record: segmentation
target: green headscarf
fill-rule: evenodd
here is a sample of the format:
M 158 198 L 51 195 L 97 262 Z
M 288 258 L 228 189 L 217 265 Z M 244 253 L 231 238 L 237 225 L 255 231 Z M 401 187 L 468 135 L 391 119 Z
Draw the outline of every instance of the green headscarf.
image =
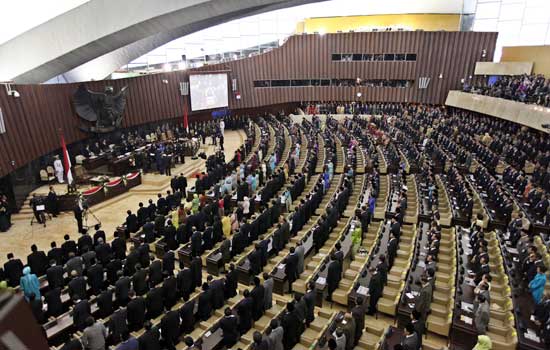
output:
M 479 334 L 477 343 L 473 349 L 474 350 L 491 350 L 492 348 L 492 343 L 489 337 L 485 335 L 480 335 Z

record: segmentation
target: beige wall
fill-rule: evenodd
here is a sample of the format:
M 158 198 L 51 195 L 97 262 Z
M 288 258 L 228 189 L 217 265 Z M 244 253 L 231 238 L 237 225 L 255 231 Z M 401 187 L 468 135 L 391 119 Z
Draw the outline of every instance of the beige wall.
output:
M 476 62 L 475 71 L 474 75 L 514 75 L 531 74 L 533 66 L 533 62 L 502 62 L 498 63 L 492 62 Z
M 543 74 L 546 76 L 550 77 L 550 46 L 517 46 L 513 47 L 503 47 L 501 62 L 510 61 L 525 61 L 534 62 L 533 71 L 534 74 Z
M 451 90 L 448 95 L 445 104 L 448 106 L 456 107 L 481 113 L 518 123 L 544 132 L 549 133 L 550 130 L 541 128 L 541 124 L 550 124 L 550 108 L 503 99 Z

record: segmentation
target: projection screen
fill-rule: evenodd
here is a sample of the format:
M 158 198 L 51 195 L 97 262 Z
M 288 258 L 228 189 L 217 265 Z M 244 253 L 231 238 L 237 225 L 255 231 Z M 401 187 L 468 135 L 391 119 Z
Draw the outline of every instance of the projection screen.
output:
M 226 73 L 215 73 L 211 74 L 194 74 L 189 76 L 190 85 L 191 105 L 192 112 L 193 111 L 226 107 L 228 106 L 228 78 Z

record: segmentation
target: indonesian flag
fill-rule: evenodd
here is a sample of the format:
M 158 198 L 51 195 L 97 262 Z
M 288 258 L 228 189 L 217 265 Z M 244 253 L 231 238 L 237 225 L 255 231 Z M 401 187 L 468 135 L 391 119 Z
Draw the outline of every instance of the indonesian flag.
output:
M 63 134 L 60 135 L 61 139 L 61 144 L 63 155 L 63 164 L 65 176 L 69 185 L 73 183 L 73 179 L 71 169 L 71 164 L 69 155 L 64 138 Z
M 187 100 L 184 96 L 184 111 L 183 126 L 186 130 L 188 133 L 188 111 Z

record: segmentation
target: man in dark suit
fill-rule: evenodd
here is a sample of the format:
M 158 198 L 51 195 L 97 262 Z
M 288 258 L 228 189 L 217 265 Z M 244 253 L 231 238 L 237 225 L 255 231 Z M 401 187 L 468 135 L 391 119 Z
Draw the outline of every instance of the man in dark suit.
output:
M 139 346 L 139 350 L 161 350 L 160 335 L 158 329 L 152 326 L 152 324 L 150 321 L 146 321 L 144 325 L 145 331 L 138 339 Z
M 105 318 L 112 314 L 113 310 L 113 290 L 111 289 L 105 288 L 100 294 L 97 298 L 98 313 L 98 317 L 101 318 Z
M 88 317 L 91 317 L 91 310 L 90 305 L 86 299 L 80 300 L 78 297 L 73 298 L 74 302 L 74 306 L 72 310 L 73 323 L 76 329 L 80 331 L 84 330 L 86 326 L 86 321 Z
M 400 236 L 401 230 L 401 226 L 397 220 L 396 216 L 393 216 L 391 220 L 391 224 L 390 231 L 393 235 L 394 237 L 399 238 Z
M 4 265 L 4 271 L 8 281 L 8 285 L 11 287 L 15 287 L 19 285 L 21 276 L 22 276 L 23 265 L 20 259 L 15 259 L 13 253 L 8 253 L 7 255 L 8 261 Z
M 255 276 L 259 274 L 261 270 L 261 253 L 260 248 L 258 243 L 256 243 L 255 248 L 249 255 L 248 258 L 250 265 L 250 274 L 254 276 Z
M 173 251 L 167 251 L 163 256 L 162 261 L 163 271 L 165 271 L 169 273 L 169 274 L 173 274 L 173 272 L 175 268 L 175 255 Z
M 253 317 L 256 322 L 263 315 L 265 302 L 264 289 L 258 277 L 254 277 L 254 287 L 250 293 L 253 301 Z
M 45 297 L 45 301 L 48 307 L 48 316 L 56 317 L 62 314 L 64 310 L 63 305 L 61 299 L 61 288 L 57 287 L 46 292 Z
M 112 255 L 112 251 L 111 246 L 107 243 L 104 242 L 103 238 L 98 238 L 98 243 L 95 248 L 96 258 L 103 264 L 107 264 L 109 261 Z
M 127 217 L 125 222 L 126 228 L 128 232 L 133 233 L 137 232 L 139 226 L 138 223 L 138 219 L 136 215 L 131 212 L 131 210 L 128 210 L 127 213 Z
M 121 260 L 116 258 L 111 258 L 104 268 L 106 268 L 107 278 L 108 284 L 113 285 L 115 284 L 118 278 L 117 277 L 117 272 L 122 269 L 122 264 Z
M 79 254 L 83 254 L 85 246 L 89 249 L 89 248 L 93 247 L 93 240 L 91 236 L 89 235 L 87 231 L 84 231 L 78 239 L 77 243 L 78 247 L 78 250 Z
M 419 347 L 418 335 L 416 333 L 412 324 L 413 323 L 408 323 L 405 328 L 405 337 L 402 339 L 401 344 L 403 347 L 403 349 L 410 350 L 417 350 Z
M 421 279 L 422 286 L 415 304 L 414 310 L 415 310 L 421 313 L 420 321 L 424 323 L 426 322 L 428 312 L 430 308 L 432 297 L 433 292 L 431 283 L 429 283 L 427 276 L 423 275 Z
M 226 275 L 224 283 L 224 289 L 225 299 L 233 298 L 236 294 L 236 290 L 238 285 L 238 277 L 237 272 L 233 263 L 231 263 L 229 267 L 229 271 Z
M 222 307 L 223 306 L 225 302 L 224 291 L 224 281 L 221 279 L 214 279 L 210 274 L 207 279 L 208 282 L 210 286 L 210 289 L 212 301 L 212 306 L 214 309 L 218 309 Z
M 151 262 L 149 268 L 148 275 L 149 273 L 148 278 L 149 285 L 151 288 L 156 286 L 157 285 L 162 282 L 163 278 L 162 262 L 159 260 L 155 259 L 154 255 L 151 255 L 150 260 L 151 258 Z
M 137 263 L 139 264 L 136 264 L 136 271 L 132 278 L 132 282 L 133 288 L 136 294 L 139 296 L 146 294 L 149 289 L 147 281 L 147 272 L 146 270 L 141 268 L 141 264 Z
M 100 229 L 101 227 L 101 225 L 100 224 L 96 224 L 93 228 L 97 231 L 94 233 L 93 240 L 94 247 L 98 245 L 99 243 L 99 242 L 100 237 L 103 241 L 104 243 L 106 240 L 106 235 L 104 231 Z
M 300 330 L 303 326 L 301 325 L 299 320 L 295 312 L 294 303 L 290 302 L 287 305 L 287 309 L 285 313 L 282 318 L 282 325 L 284 332 L 284 339 L 283 341 L 285 350 L 291 350 L 299 342 L 300 336 Z
M 369 296 L 370 294 L 369 303 L 369 309 L 367 313 L 369 315 L 374 315 L 377 311 L 377 303 L 382 295 L 383 290 L 383 286 L 380 274 L 376 269 L 371 270 L 372 275 L 369 284 Z
M 333 253 L 330 258 L 330 262 L 328 263 L 326 280 L 328 293 L 327 300 L 332 302 L 332 294 L 338 287 L 341 277 L 341 271 L 340 264 L 336 256 Z
M 127 321 L 129 329 L 133 331 L 140 329 L 143 325 L 145 320 L 146 310 L 146 302 L 144 298 L 140 296 L 135 296 L 135 292 L 132 290 L 128 293 L 131 300 L 127 305 Z
M 165 198 L 164 199 L 160 193 L 157 196 L 157 198 L 158 196 L 156 208 L 157 206 L 157 211 L 163 215 L 166 215 L 168 212 L 168 204 Z
M 129 300 L 129 293 L 130 289 L 131 281 L 130 277 L 123 275 L 122 271 L 118 271 L 117 274 L 118 279 L 115 284 L 115 295 L 117 303 L 122 306 L 126 306 Z
M 164 272 L 164 281 L 162 285 L 164 303 L 167 310 L 169 310 L 172 306 L 176 304 L 178 297 L 177 281 L 175 277 L 167 272 Z
M 47 256 L 50 261 L 55 260 L 57 265 L 62 266 L 63 264 L 63 251 L 61 248 L 57 247 L 56 241 L 52 241 L 51 244 L 51 248 L 48 253 Z
M 111 243 L 111 247 L 115 257 L 122 260 L 126 258 L 126 241 L 122 238 L 118 236 L 120 236 L 117 230 L 114 233 L 114 237 L 115 237 Z
M 202 284 L 202 292 L 199 296 L 198 301 L 198 308 L 197 315 L 202 321 L 206 321 L 211 315 L 212 311 L 212 299 L 211 295 L 212 295 L 209 285 L 206 282 Z
M 305 320 L 307 327 L 313 321 L 315 317 L 314 314 L 316 299 L 315 282 L 311 281 L 309 281 L 307 285 L 306 294 L 302 297 L 305 302 L 306 306 L 306 316 Z
M 232 347 L 237 341 L 239 337 L 238 322 L 237 318 L 232 312 L 231 308 L 226 308 L 224 312 L 224 317 L 220 321 L 220 327 L 223 333 L 223 345 L 228 349 Z
M 237 307 L 237 311 L 239 318 L 239 330 L 241 335 L 247 332 L 251 328 L 252 324 L 253 303 L 253 299 L 252 299 L 248 290 L 244 290 L 243 295 L 244 299 L 239 303 Z
M 363 297 L 359 296 L 356 299 L 356 305 L 351 309 L 351 314 L 355 322 L 354 343 L 353 343 L 355 347 L 357 345 L 365 327 L 365 316 L 366 312 L 364 304 L 363 306 L 364 301 Z
M 161 334 L 167 348 L 170 349 L 175 349 L 175 344 L 179 343 L 180 327 L 180 319 L 178 311 L 174 310 L 169 312 L 161 319 Z
M 130 251 L 126 258 L 126 261 L 124 265 L 124 270 L 125 274 L 129 276 L 134 274 L 136 270 L 135 268 L 137 263 L 139 263 L 140 259 L 140 255 L 139 251 L 135 248 L 134 249 Z
M 185 303 L 179 310 L 180 317 L 182 321 L 181 320 L 182 328 L 182 332 L 189 333 L 193 332 L 195 319 L 194 314 L 195 300 L 188 301 L 188 299 L 184 299 Z
M 147 318 L 155 318 L 159 316 L 163 312 L 164 308 L 164 303 L 162 297 L 162 287 L 157 287 L 150 290 L 147 295 L 146 299 L 147 313 Z
M 195 282 L 193 274 L 190 268 L 185 267 L 179 271 L 176 279 L 177 281 L 177 288 L 179 295 L 183 297 L 184 300 L 188 300 L 190 295 L 196 288 L 194 281 Z
M 387 254 L 388 256 L 388 265 L 389 269 L 391 269 L 393 265 L 395 258 L 397 254 L 398 246 L 398 240 L 395 236 L 393 232 L 390 232 L 390 238 L 388 242 Z
M 50 267 L 47 269 L 46 274 L 49 288 L 55 288 L 59 287 L 63 288 L 65 283 L 64 282 L 64 271 L 62 266 L 58 266 L 55 260 L 51 260 L 50 263 Z
M 31 247 L 32 252 L 27 258 L 28 266 L 30 267 L 32 272 L 36 274 L 37 276 L 41 276 L 45 274 L 47 269 L 49 265 L 48 263 L 48 259 L 44 251 L 38 251 L 37 247 L 34 243 Z
M 73 270 L 71 273 L 72 280 L 68 283 L 68 290 L 69 294 L 72 299 L 74 298 L 83 299 L 87 296 L 86 289 L 86 280 L 83 276 L 79 276 L 77 272 Z
M 146 222 L 147 221 L 149 216 L 149 212 L 147 208 L 146 209 L 141 201 L 138 205 L 140 207 L 139 208 L 137 212 L 138 225 L 141 226 L 143 226 Z
M 93 264 L 87 271 L 88 284 L 91 286 L 92 294 L 97 295 L 101 290 L 103 286 L 104 282 L 104 273 L 103 266 L 95 261 Z
M 192 256 L 196 256 L 202 254 L 202 236 L 201 232 L 196 229 L 196 227 L 193 227 L 193 233 L 191 237 L 191 252 Z
M 190 268 L 194 277 L 195 286 L 197 286 L 197 287 L 202 285 L 202 261 L 200 257 L 201 256 L 194 256 L 190 264 Z
M 296 253 L 295 254 L 295 249 L 296 248 L 292 247 L 290 249 L 290 253 L 286 259 L 285 260 L 285 273 L 287 277 L 289 286 L 289 293 L 292 293 L 292 286 L 293 282 L 297 279 L 297 271 L 298 259 L 299 259 Z
M 64 235 L 64 242 L 61 247 L 64 257 L 64 261 L 67 261 L 69 257 L 69 253 L 72 252 L 75 254 L 77 253 L 77 246 L 74 240 L 71 240 L 69 235 Z

